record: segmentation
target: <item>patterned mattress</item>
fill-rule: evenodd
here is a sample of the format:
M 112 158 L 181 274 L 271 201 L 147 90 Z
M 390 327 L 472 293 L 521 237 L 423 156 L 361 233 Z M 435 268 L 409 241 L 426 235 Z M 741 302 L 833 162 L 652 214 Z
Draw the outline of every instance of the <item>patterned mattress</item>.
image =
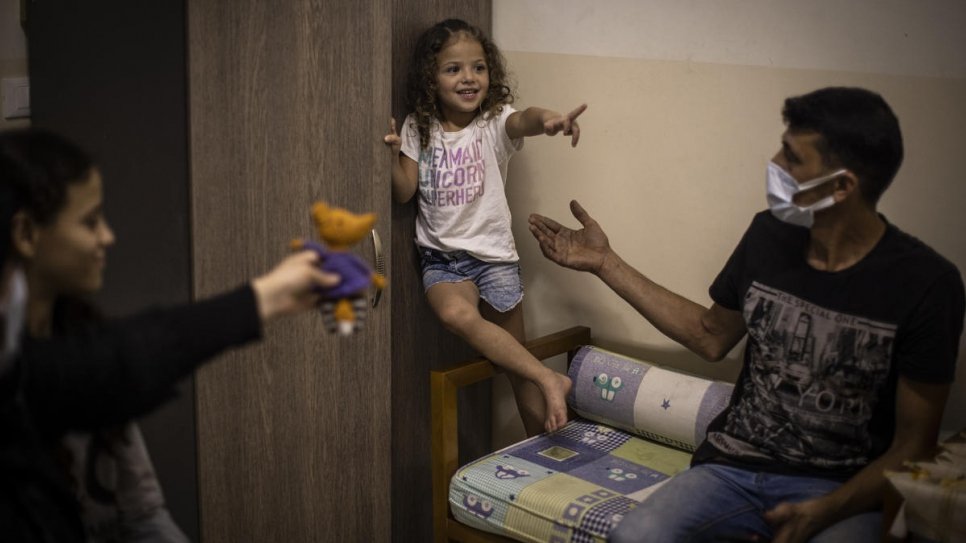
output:
M 460 468 L 450 482 L 449 501 L 455 519 L 464 524 L 521 541 L 534 542 L 603 542 L 625 513 L 656 489 L 664 480 L 688 467 L 692 450 L 703 438 L 708 423 L 724 408 L 732 390 L 731 385 L 686 375 L 593 347 L 583 347 L 573 359 L 569 373 L 575 384 L 567 403 L 581 416 L 556 432 L 535 436 Z
M 536 436 L 490 455 L 458 470 L 450 485 L 449 500 L 454 517 L 464 524 L 522 541 L 545 542 L 602 542 L 631 506 L 640 501 L 660 483 L 688 466 L 690 453 L 635 437 L 629 433 L 578 418 L 556 433 Z

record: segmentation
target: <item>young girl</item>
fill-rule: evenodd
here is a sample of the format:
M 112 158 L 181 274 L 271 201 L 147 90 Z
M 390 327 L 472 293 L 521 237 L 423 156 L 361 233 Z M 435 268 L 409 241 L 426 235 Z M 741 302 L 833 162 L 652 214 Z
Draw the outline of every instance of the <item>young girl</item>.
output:
M 14 250 L 22 261 L 29 293 L 26 316 L 27 337 L 38 339 L 90 332 L 99 322 L 98 312 L 84 299 L 100 289 L 107 250 L 114 242 L 114 235 L 104 217 L 102 207 L 102 184 L 99 172 L 85 152 L 64 140 L 42 133 L 24 137 L 24 162 L 32 162 L 32 175 L 25 187 L 27 195 L 24 211 L 14 217 Z M 143 541 L 188 542 L 187 538 L 170 517 L 142 437 L 136 423 L 96 431 L 68 434 L 55 447 L 69 472 L 89 541 Z
M 408 83 L 408 100 L 412 110 L 398 136 L 393 119 L 385 142 L 393 151 L 392 182 L 394 199 L 404 204 L 418 191 L 419 212 L 416 224 L 416 242 L 421 255 L 423 282 L 429 303 L 444 325 L 493 362 L 508 371 L 527 435 L 559 429 L 567 420 L 565 397 L 571 386 L 570 379 L 547 368 L 521 345 L 525 338 L 522 305 L 523 290 L 504 187 L 508 160 L 523 145 L 523 136 L 570 134 L 573 147 L 579 142 L 579 127 L 575 119 L 587 108 L 584 104 L 566 115 L 536 107 L 516 112 L 510 105 L 514 98 L 508 85 L 502 54 L 481 30 L 461 20 L 449 19 L 432 26 L 418 39 Z
M 137 426 L 125 423 L 147 413 L 172 398 L 173 386 L 218 353 L 260 339 L 264 322 L 317 308 L 319 289 L 338 285 L 341 277 L 320 271 L 318 254 L 309 250 L 288 256 L 269 272 L 221 294 L 200 301 L 145 311 L 126 318 L 99 321 L 79 298 L 100 288 L 106 253 L 114 238 L 101 212 L 101 180 L 86 152 L 61 136 L 34 128 L 0 131 L 0 477 L 0 540 L 22 542 L 154 542 L 187 541 L 164 508 L 160 491 Z M 61 439 L 69 430 L 83 430 L 62 446 Z M 25 327 L 31 337 L 11 343 Z M 69 468 L 73 481 L 64 475 Z

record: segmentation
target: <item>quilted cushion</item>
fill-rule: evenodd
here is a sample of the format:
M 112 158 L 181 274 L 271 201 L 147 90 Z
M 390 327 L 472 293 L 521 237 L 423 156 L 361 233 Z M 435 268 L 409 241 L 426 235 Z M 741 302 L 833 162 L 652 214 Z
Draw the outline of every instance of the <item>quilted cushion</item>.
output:
M 675 448 L 641 439 L 626 432 L 577 418 L 557 432 L 539 435 L 487 456 L 459 469 L 450 482 L 449 501 L 454 518 L 464 524 L 521 541 L 545 543 L 603 543 L 610 532 L 621 520 L 626 512 L 652 492 L 671 476 L 687 468 L 691 454 Z
M 727 406 L 734 385 L 684 374 L 592 346 L 584 346 L 579 349 L 568 372 L 574 384 L 567 402 L 582 417 L 625 430 L 646 438 L 692 452 L 704 438 L 709 423 Z

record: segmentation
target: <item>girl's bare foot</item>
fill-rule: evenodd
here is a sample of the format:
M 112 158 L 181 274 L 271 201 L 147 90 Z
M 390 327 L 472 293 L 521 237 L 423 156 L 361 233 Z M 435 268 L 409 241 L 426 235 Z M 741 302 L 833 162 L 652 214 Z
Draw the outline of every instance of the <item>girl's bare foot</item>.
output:
M 536 383 L 543 395 L 546 405 L 546 418 L 544 426 L 546 431 L 551 432 L 563 427 L 567 421 L 567 412 L 566 397 L 572 387 L 572 383 L 569 377 L 551 370 L 548 377 Z

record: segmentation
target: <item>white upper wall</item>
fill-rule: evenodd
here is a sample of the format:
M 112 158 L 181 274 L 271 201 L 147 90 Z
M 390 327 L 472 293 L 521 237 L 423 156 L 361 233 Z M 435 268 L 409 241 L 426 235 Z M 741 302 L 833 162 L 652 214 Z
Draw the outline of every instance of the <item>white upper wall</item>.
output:
M 512 51 L 635 58 L 885 74 L 966 79 L 966 1 L 960 0 L 627 0 L 493 0 L 494 41 L 504 50 Z

